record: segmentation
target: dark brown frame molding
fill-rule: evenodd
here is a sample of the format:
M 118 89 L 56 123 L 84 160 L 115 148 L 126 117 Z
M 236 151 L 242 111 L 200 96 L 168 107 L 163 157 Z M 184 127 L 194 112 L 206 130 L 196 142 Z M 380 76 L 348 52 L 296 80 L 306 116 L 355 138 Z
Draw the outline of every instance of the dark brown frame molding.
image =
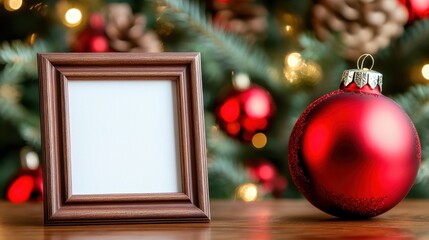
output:
M 210 221 L 206 158 L 206 152 L 202 96 L 202 91 L 200 57 L 200 53 L 158 53 L 154 54 L 130 53 L 39 53 L 38 57 L 41 121 L 42 151 L 44 178 L 44 195 L 45 225 L 121 223 L 136 222 L 147 223 L 190 222 L 206 222 Z M 179 133 L 179 139 L 182 185 L 182 193 L 114 194 L 73 195 L 71 191 L 70 146 L 69 132 L 68 93 L 67 87 L 69 81 L 78 80 L 93 80 L 106 81 L 114 79 L 137 80 L 173 80 L 176 84 L 176 93 Z

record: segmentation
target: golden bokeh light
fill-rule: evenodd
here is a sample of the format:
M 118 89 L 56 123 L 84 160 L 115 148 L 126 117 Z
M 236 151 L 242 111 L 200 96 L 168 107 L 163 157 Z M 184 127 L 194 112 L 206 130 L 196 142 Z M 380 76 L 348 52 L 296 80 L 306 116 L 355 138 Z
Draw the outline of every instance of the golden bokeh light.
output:
M 427 80 L 429 80 L 429 64 L 425 64 L 422 68 L 421 72 L 423 77 Z
M 300 53 L 294 52 L 289 54 L 288 54 L 285 59 L 288 66 L 292 68 L 298 68 L 302 65 L 303 61 L 303 60 Z
M 65 16 L 65 21 L 67 25 L 67 26 L 72 27 L 79 25 L 82 19 L 82 12 L 77 8 L 70 8 L 70 9 L 66 11 Z
M 288 13 L 284 13 L 280 16 L 279 21 L 283 29 L 282 30 L 283 33 L 287 36 L 292 36 L 296 34 L 299 30 L 301 27 L 302 23 L 301 18 L 294 14 Z
M 295 71 L 289 68 L 285 68 L 284 71 L 284 75 L 286 80 L 290 83 L 296 83 L 299 79 L 298 73 Z
M 23 1 L 21 0 L 5 0 L 3 4 L 4 4 L 5 9 L 8 11 L 15 11 L 21 8 L 23 4 Z
M 29 147 L 24 147 L 20 152 L 21 166 L 22 164 L 23 168 L 27 168 L 32 170 L 36 170 L 39 167 L 40 163 L 39 158 L 36 152 L 32 151 Z
M 292 34 L 294 31 L 293 27 L 290 25 L 286 25 L 284 28 L 285 33 L 290 34 Z
M 303 59 L 301 54 L 297 52 L 293 52 L 285 56 L 285 65 L 283 69 L 283 73 L 286 84 L 291 84 L 295 86 L 303 86 L 312 87 L 318 84 L 322 78 L 323 74 L 322 70 L 319 64 L 315 62 Z
M 267 142 L 267 138 L 265 134 L 262 133 L 259 133 L 255 134 L 252 138 L 252 144 L 254 147 L 260 149 L 258 148 L 263 148 L 266 144 Z
M 250 85 L 251 83 L 250 79 L 248 75 L 244 73 L 239 73 L 234 76 L 233 77 L 233 84 L 236 89 L 241 90 L 247 89 Z
M 29 44 L 32 45 L 36 42 L 37 38 L 37 34 L 36 33 L 32 33 L 28 38 L 28 40 L 27 38 Z
M 307 62 L 309 63 L 305 64 L 305 68 L 303 69 L 303 73 L 307 79 L 309 84 L 311 85 L 315 85 L 316 84 L 321 80 L 322 76 L 322 70 L 320 66 L 320 65 L 315 62 Z
M 256 185 L 252 183 L 246 183 L 239 186 L 236 191 L 236 198 L 246 202 L 251 202 L 257 200 L 258 196 L 258 189 Z

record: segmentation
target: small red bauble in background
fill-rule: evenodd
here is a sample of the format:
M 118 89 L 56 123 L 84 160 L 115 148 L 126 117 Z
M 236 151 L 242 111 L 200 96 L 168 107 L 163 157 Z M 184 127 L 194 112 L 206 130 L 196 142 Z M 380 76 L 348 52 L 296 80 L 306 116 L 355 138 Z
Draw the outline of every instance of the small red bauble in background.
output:
M 238 88 L 236 87 L 231 89 L 227 92 L 226 97 L 222 98 L 216 110 L 216 115 L 217 121 L 221 129 L 223 129 L 228 135 L 247 142 L 251 141 L 253 136 L 257 133 L 266 131 L 269 127 L 270 121 L 274 115 L 275 109 L 274 102 L 269 92 L 263 88 L 255 84 L 251 84 L 243 88 Z
M 404 198 L 412 186 L 418 171 L 421 155 L 420 142 L 415 128 L 407 114 L 393 101 L 380 93 L 382 80 L 381 74 L 371 70 L 354 69 L 345 71 L 343 75 L 340 89 L 322 96 L 310 105 L 299 118 L 294 127 L 289 142 L 289 166 L 293 180 L 302 194 L 315 206 L 325 212 L 335 216 L 347 218 L 364 218 L 373 217 L 388 211 Z
M 408 21 L 411 22 L 429 17 L 429 1 L 427 0 L 399 0 L 400 3 L 404 5 L 408 12 Z
M 256 161 L 247 161 L 247 163 L 252 181 L 261 183 L 263 188 L 265 192 L 269 192 L 273 197 L 278 198 L 282 197 L 283 193 L 286 189 L 288 184 L 287 179 L 283 176 L 279 174 L 275 166 L 270 162 L 266 160 L 260 160 Z
M 9 181 L 6 187 L 5 197 L 9 201 L 13 203 L 21 203 L 26 202 L 32 200 L 43 200 L 43 180 L 41 167 L 39 165 L 39 159 L 36 153 L 25 146 L 21 151 L 20 155 L 22 167 Z
M 275 166 L 271 163 L 267 161 L 258 161 L 251 164 L 250 165 L 250 176 L 255 180 L 257 180 L 263 182 L 268 182 L 273 180 L 277 174 L 277 172 Z
M 102 15 L 94 13 L 89 18 L 88 26 L 80 32 L 77 36 L 72 42 L 71 47 L 73 52 L 106 52 L 110 51 L 109 42 L 104 30 L 105 26 L 104 20 Z

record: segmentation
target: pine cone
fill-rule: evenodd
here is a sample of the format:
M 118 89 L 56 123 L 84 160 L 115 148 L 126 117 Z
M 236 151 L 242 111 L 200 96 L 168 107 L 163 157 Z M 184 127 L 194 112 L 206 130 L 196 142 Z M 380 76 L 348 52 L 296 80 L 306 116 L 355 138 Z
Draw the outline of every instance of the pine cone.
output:
M 262 6 L 254 3 L 253 0 L 237 0 L 223 1 L 215 0 L 212 2 L 213 16 L 214 24 L 224 28 L 228 31 L 244 36 L 252 43 L 263 36 L 268 25 L 267 20 L 267 10 Z
M 404 7 L 394 0 L 322 0 L 313 7 L 313 22 L 316 35 L 320 40 L 325 41 L 329 39 L 332 33 L 338 33 L 342 42 L 346 47 L 343 53 L 344 57 L 348 59 L 355 59 L 363 53 L 369 53 L 373 54 L 389 45 L 391 41 L 402 33 L 404 24 L 407 22 L 407 13 Z
M 124 52 L 132 51 L 133 52 L 158 52 L 162 51 L 162 44 L 155 32 L 146 29 L 146 16 L 139 14 L 134 15 L 129 5 L 116 3 L 116 4 L 109 4 L 106 20 L 106 33 L 109 39 L 110 45 L 111 48 L 117 51 Z

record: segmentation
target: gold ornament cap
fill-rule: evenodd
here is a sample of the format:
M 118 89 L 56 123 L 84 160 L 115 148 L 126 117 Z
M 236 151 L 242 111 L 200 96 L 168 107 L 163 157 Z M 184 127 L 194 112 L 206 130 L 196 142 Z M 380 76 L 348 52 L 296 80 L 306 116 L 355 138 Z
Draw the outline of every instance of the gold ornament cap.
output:
M 383 83 L 382 79 L 383 75 L 376 71 L 372 70 L 374 63 L 374 57 L 370 54 L 363 54 L 358 58 L 357 63 L 357 69 L 349 69 L 344 71 L 341 79 L 341 83 L 345 86 L 349 86 L 353 82 L 360 88 L 364 87 L 365 85 L 369 85 L 370 88 L 374 90 L 378 85 L 381 93 L 382 89 L 382 83 Z M 370 68 L 364 68 L 365 60 L 369 57 L 372 63 Z

